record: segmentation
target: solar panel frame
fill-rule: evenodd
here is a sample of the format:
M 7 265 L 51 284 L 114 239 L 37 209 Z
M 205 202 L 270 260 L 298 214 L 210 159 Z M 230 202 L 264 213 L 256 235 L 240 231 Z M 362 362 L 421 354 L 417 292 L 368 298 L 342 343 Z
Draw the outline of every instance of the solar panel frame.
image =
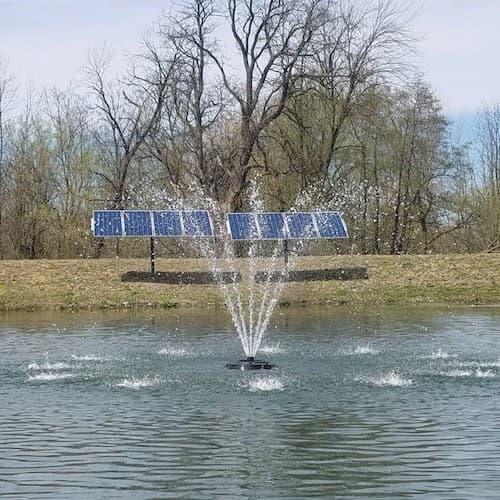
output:
M 349 234 L 344 220 L 340 212 L 336 211 L 318 211 L 316 212 L 311 212 L 312 214 L 318 229 L 319 239 L 345 239 L 349 238 Z M 320 228 L 320 223 L 319 225 L 317 215 L 333 215 L 337 217 L 340 224 L 341 230 L 343 233 L 342 235 L 338 234 L 334 235 L 323 235 Z
M 227 224 L 228 232 L 231 236 L 234 241 L 252 241 L 260 239 L 260 234 L 255 215 L 255 213 L 249 212 L 242 212 L 238 213 L 227 213 Z M 256 237 L 252 237 L 252 228 L 250 228 L 250 233 L 244 232 L 249 236 L 242 236 L 234 237 L 236 231 L 233 231 L 233 226 L 232 222 L 235 221 L 235 228 L 238 229 L 237 219 L 242 219 L 248 218 L 250 223 L 249 222 L 248 226 L 253 226 L 253 233 Z
M 181 219 L 182 228 L 183 232 L 182 237 L 203 238 L 209 238 L 214 237 L 214 232 L 213 223 L 209 213 L 207 210 L 182 210 L 184 211 L 179 211 Z M 201 214 L 206 215 L 206 221 L 208 224 L 205 229 L 209 228 L 209 231 L 203 234 L 196 233 L 192 234 L 188 233 L 188 229 L 186 229 L 186 222 L 189 222 L 189 214 Z
M 136 237 L 150 237 L 150 238 L 154 236 L 154 229 L 153 225 L 151 221 L 151 210 L 124 210 L 121 211 L 123 222 L 123 232 L 122 237 L 128 237 L 126 238 Z M 145 219 L 146 225 L 149 226 L 149 230 L 133 232 L 134 231 L 128 231 L 127 223 L 132 224 L 132 228 L 134 228 L 134 222 L 133 216 L 139 214 L 144 215 Z M 141 223 L 135 225 L 140 229 L 142 225 Z
M 123 218 L 120 210 L 93 210 L 92 214 L 91 223 L 91 228 L 92 232 L 95 237 L 109 238 L 122 237 L 124 232 Z M 118 215 L 119 227 L 119 234 L 98 234 L 96 233 L 98 226 L 98 220 L 99 216 L 104 214 L 109 215 Z

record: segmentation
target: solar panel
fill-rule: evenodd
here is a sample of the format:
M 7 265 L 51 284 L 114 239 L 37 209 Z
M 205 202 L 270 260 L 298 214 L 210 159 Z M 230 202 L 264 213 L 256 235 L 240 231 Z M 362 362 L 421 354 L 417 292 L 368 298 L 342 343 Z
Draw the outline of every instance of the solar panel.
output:
M 311 213 L 297 212 L 284 214 L 289 232 L 289 237 L 292 239 L 309 239 L 318 238 L 318 233 Z
M 257 218 L 258 226 L 260 230 L 260 239 L 285 239 L 285 224 L 284 220 L 283 213 L 257 213 Z
M 153 211 L 153 216 L 155 231 L 155 236 L 168 237 L 178 237 L 182 236 L 182 228 L 179 211 L 169 211 Z
M 123 211 L 124 229 L 124 236 L 134 236 L 138 237 L 145 236 L 151 237 L 153 234 L 151 218 L 151 212 L 143 210 L 129 210 Z
M 314 213 L 314 215 L 320 238 L 347 238 L 348 236 L 346 228 L 344 223 L 339 213 L 337 212 L 318 212 Z
M 228 216 L 229 229 L 233 240 L 247 240 L 258 239 L 258 231 L 255 219 L 255 214 L 251 213 L 230 213 Z
M 116 210 L 93 211 L 92 228 L 93 232 L 96 237 L 115 237 L 124 235 L 123 234 L 121 212 Z
M 198 236 L 202 237 L 213 236 L 212 224 L 208 211 L 202 210 L 177 211 L 169 210 L 161 211 L 137 210 L 95 210 L 91 220 L 94 237 L 119 237 L 123 236 L 134 237 L 151 237 L 156 236 L 167 237 Z
M 197 236 L 206 237 L 213 236 L 212 226 L 208 212 L 203 210 L 191 210 L 181 212 L 182 216 L 183 231 L 183 235 L 188 236 Z
M 266 213 L 228 213 L 228 227 L 233 240 L 254 240 L 266 239 L 270 240 L 291 239 L 347 238 L 348 236 L 345 224 L 338 212 L 295 212 L 281 213 L 270 212 Z

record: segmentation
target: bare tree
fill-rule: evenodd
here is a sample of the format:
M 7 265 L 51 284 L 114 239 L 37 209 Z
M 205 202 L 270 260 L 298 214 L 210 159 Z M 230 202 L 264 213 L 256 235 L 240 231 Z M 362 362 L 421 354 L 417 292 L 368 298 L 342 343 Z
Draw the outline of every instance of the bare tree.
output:
M 295 72 L 301 58 L 305 56 L 314 32 L 320 22 L 320 1 L 302 2 L 291 0 L 261 0 L 242 2 L 235 0 L 228 0 L 223 14 L 227 22 L 228 29 L 232 36 L 243 75 L 241 80 L 229 71 L 229 67 L 218 52 L 206 46 L 205 51 L 218 69 L 223 84 L 228 94 L 232 99 L 234 108 L 238 110 L 238 147 L 237 162 L 226 166 L 229 180 L 225 195 L 221 201 L 227 209 L 234 209 L 241 205 L 243 195 L 248 184 L 252 156 L 255 147 L 264 130 L 281 115 L 288 99 L 294 91 Z
M 58 255 L 66 255 L 83 249 L 74 243 L 83 241 L 82 234 L 86 226 L 82 226 L 80 221 L 88 219 L 90 200 L 92 193 L 92 179 L 91 172 L 95 158 L 92 135 L 90 127 L 90 112 L 88 104 L 84 98 L 75 93 L 73 87 L 62 91 L 54 88 L 45 92 L 43 107 L 47 122 L 51 132 L 53 164 L 55 169 L 54 177 L 55 193 L 54 207 L 57 213 L 58 239 Z
M 320 13 L 323 22 L 318 23 L 310 42 L 306 56 L 300 59 L 300 64 L 296 71 L 295 93 L 287 100 L 283 113 L 266 134 L 266 141 L 280 145 L 282 152 L 279 159 L 269 157 L 269 153 L 261 149 L 264 171 L 272 177 L 277 175 L 289 179 L 292 175 L 297 179 L 295 192 L 287 194 L 292 201 L 297 192 L 317 183 L 320 178 L 324 184 L 329 184 L 336 190 L 350 175 L 353 163 L 349 157 L 356 156 L 363 146 L 356 134 L 361 127 L 351 128 L 350 120 L 370 116 L 370 107 L 377 103 L 376 93 L 384 94 L 394 83 L 403 81 L 411 65 L 408 56 L 413 50 L 414 38 L 408 30 L 408 16 L 392 1 L 364 2 L 344 1 L 340 2 L 324 1 Z
M 212 198 L 217 199 L 220 191 L 225 185 L 224 179 L 225 171 L 217 160 L 213 146 L 214 128 L 219 126 L 223 108 L 223 99 L 219 85 L 215 83 L 208 77 L 210 62 L 206 49 L 213 49 L 215 43 L 213 37 L 215 10 L 213 0 L 194 0 L 187 3 L 175 16 L 171 15 L 161 19 L 157 33 L 158 41 L 147 43 L 147 57 L 160 61 L 168 61 L 175 53 L 176 63 L 172 75 L 169 95 L 165 101 L 162 119 L 157 135 L 148 137 L 148 146 L 153 157 L 161 163 L 165 170 L 169 181 L 181 192 L 186 192 L 193 182 Z
M 29 88 L 25 107 L 12 131 L 9 135 L 8 188 L 8 201 L 5 211 L 5 222 L 15 257 L 36 258 L 53 256 L 51 227 L 55 216 L 54 205 L 54 166 L 52 160 L 50 129 L 41 116 L 39 96 Z
M 483 182 L 488 185 L 495 194 L 500 195 L 500 104 L 484 108 L 478 119 L 476 133 L 478 141 L 479 151 L 483 174 Z
M 140 71 L 133 65 L 130 72 L 125 78 L 115 81 L 113 87 L 107 83 L 105 75 L 110 63 L 109 56 L 95 55 L 91 58 L 87 71 L 87 83 L 95 99 L 93 107 L 96 113 L 98 133 L 94 136 L 99 148 L 103 169 L 96 171 L 97 175 L 103 178 L 112 192 L 107 204 L 108 208 L 123 209 L 125 201 L 128 175 L 133 161 L 149 135 L 153 133 L 159 123 L 174 61 L 166 67 L 158 61 L 153 61 L 154 66 Z
M 478 119 L 476 133 L 482 177 L 479 189 L 474 193 L 479 214 L 479 231 L 486 250 L 490 251 L 500 249 L 500 105 L 495 105 L 484 108 Z
M 7 63 L 0 59 L 0 258 L 4 258 L 2 230 L 4 198 L 5 187 L 4 184 L 6 156 L 6 136 L 5 132 L 6 116 L 13 102 L 15 90 L 13 77 L 10 73 Z
M 345 123 L 356 105 L 363 101 L 363 96 L 372 92 L 377 87 L 404 76 L 410 65 L 408 56 L 413 50 L 414 38 L 408 30 L 409 18 L 392 0 L 357 2 L 350 1 L 328 2 L 328 7 L 325 11 L 326 21 L 313 39 L 313 46 L 308 68 L 309 76 L 306 83 L 313 88 L 328 114 L 327 130 L 328 134 L 322 168 L 324 174 L 328 175 L 335 166 L 335 155 L 339 146 L 339 139 Z

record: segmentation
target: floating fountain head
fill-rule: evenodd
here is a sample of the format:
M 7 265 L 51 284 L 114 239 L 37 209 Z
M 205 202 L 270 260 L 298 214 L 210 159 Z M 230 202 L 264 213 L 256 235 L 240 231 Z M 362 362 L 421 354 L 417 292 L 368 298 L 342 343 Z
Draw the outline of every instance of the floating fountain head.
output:
M 266 361 L 258 360 L 251 356 L 249 356 L 245 359 L 243 359 L 236 362 L 231 363 L 227 363 L 225 366 L 230 369 L 236 369 L 244 371 L 258 370 L 263 369 L 271 369 L 276 366 Z

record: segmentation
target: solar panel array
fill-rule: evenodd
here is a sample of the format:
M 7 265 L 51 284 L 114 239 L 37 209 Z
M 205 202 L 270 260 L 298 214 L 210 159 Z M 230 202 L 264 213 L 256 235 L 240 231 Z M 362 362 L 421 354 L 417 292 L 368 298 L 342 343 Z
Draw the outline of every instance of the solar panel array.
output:
M 286 213 L 268 212 L 266 213 L 228 213 L 228 227 L 233 240 L 270 240 L 293 239 L 323 239 L 344 238 L 348 237 L 346 226 L 339 212 L 290 212 Z
M 213 227 L 209 213 L 205 210 L 187 210 L 183 211 L 169 210 L 97 210 L 93 212 L 92 223 L 93 234 L 97 237 L 209 237 L 213 236 Z M 323 239 L 344 238 L 348 237 L 346 226 L 342 218 L 338 212 L 290 212 L 286 213 L 272 212 L 260 213 L 231 213 L 227 215 L 229 231 L 233 240 L 272 240 L 295 239 Z
M 93 235 L 98 237 L 213 237 L 212 223 L 208 211 L 204 210 L 188 210 L 184 211 L 168 210 L 105 210 L 93 212 L 92 223 Z

